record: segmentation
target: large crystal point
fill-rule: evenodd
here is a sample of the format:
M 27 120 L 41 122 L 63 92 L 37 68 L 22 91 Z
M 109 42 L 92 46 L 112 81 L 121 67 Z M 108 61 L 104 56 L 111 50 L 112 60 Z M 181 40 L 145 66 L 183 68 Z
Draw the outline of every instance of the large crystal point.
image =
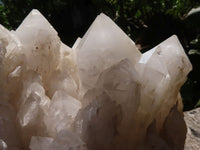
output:
M 179 91 L 181 86 L 185 81 L 189 72 L 192 68 L 190 63 L 181 45 L 176 36 L 172 36 L 151 50 L 144 53 L 140 60 L 136 66 L 142 80 L 142 86 L 143 90 L 141 92 L 141 102 L 137 115 L 141 117 L 146 119 L 142 120 L 136 122 L 141 124 L 144 124 L 143 129 L 146 129 L 155 118 L 156 122 L 155 123 L 157 132 L 160 133 L 164 125 L 163 124 L 166 120 L 166 119 L 174 105 L 178 104 L 177 111 L 181 107 Z M 180 142 L 176 145 L 184 145 L 184 140 Z M 182 132 L 186 132 L 185 128 L 183 128 Z
M 26 65 L 31 69 L 40 73 L 44 79 L 44 80 L 48 79 L 48 77 L 51 73 L 57 66 L 58 65 L 60 52 L 59 51 L 60 47 L 60 43 L 61 43 L 56 31 L 53 28 L 49 23 L 42 15 L 38 10 L 32 10 L 30 13 L 24 20 L 14 33 L 19 39 L 21 41 L 24 52 Z
M 176 36 L 172 36 L 148 52 L 144 53 L 137 66 L 143 81 L 142 84 L 143 88 L 141 96 L 141 103 L 142 103 L 141 107 L 143 107 L 141 111 L 146 110 L 146 111 L 147 117 L 146 122 L 149 118 L 150 122 L 151 122 L 153 118 L 147 116 L 155 116 L 154 111 L 160 112 L 157 115 L 157 119 L 158 129 L 162 125 L 171 108 L 175 105 L 178 99 L 178 96 L 181 85 L 186 81 L 187 75 L 192 68 L 192 67 L 181 45 Z M 160 108 L 162 110 L 156 110 Z
M 99 14 L 82 39 L 78 38 L 72 48 L 69 47 L 60 41 L 56 31 L 38 10 L 32 10 L 16 31 L 9 31 L 0 25 L 0 140 L 0 149 L 6 150 L 18 150 L 22 149 L 27 150 L 92 150 L 145 150 L 164 149 L 183 150 L 186 131 L 186 127 L 183 118 L 182 109 L 183 107 L 179 91 L 192 67 L 177 37 L 172 36 L 152 49 L 142 54 L 138 50 L 133 42 L 110 18 L 103 14 Z
M 84 88 L 89 89 L 95 87 L 95 84 L 101 72 L 111 66 L 125 58 L 127 58 L 131 61 L 133 65 L 138 61 L 141 55 L 141 54 L 137 49 L 133 41 L 114 23 L 110 18 L 103 14 L 100 14 L 95 20 L 91 26 L 78 44 L 76 48 L 78 52 L 78 56 L 77 56 L 79 67 L 81 81 L 82 81 Z

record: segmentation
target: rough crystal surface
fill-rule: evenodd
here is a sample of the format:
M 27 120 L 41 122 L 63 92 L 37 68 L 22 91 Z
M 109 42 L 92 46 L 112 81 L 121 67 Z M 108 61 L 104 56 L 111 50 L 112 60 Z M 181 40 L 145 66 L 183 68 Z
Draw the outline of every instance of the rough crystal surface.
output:
M 182 112 L 182 103 L 179 91 L 192 67 L 178 39 L 175 35 L 162 42 L 157 46 L 143 54 L 137 48 L 134 43 L 110 18 L 103 14 L 99 14 L 82 39 L 78 38 L 72 48 L 62 43 L 58 36 L 56 31 L 38 10 L 32 10 L 19 27 L 14 31 L 9 31 L 0 25 L 0 139 L 0 149 L 5 150 L 29 149 L 34 150 L 141 150 L 167 149 L 183 150 L 186 130 Z

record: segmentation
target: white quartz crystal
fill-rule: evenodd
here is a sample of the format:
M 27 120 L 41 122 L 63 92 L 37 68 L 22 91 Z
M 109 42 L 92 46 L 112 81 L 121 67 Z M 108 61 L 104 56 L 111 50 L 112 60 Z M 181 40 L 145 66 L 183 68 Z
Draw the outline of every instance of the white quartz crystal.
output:
M 89 89 L 95 87 L 95 84 L 101 72 L 111 66 L 125 58 L 128 58 L 130 62 L 131 61 L 133 65 L 138 61 L 141 55 L 141 54 L 137 49 L 134 43 L 116 24 L 108 17 L 103 14 L 100 14 L 95 20 L 91 26 L 78 44 L 76 48 L 78 51 L 77 57 L 79 66 L 80 76 L 84 88 Z
M 60 43 L 61 43 L 56 31 L 53 28 L 48 22 L 42 15 L 39 11 L 35 10 L 33 10 L 24 20 L 14 33 L 19 39 L 21 42 L 24 49 L 25 61 L 26 65 L 31 69 L 40 73 L 44 79 L 45 81 L 51 73 L 55 68 L 58 65 L 60 52 L 59 53 Z
M 86 145 L 76 134 L 70 131 L 64 130 L 63 130 L 58 133 L 58 134 L 54 139 L 50 146 L 50 149 L 48 150 L 87 150 Z
M 34 135 L 31 139 L 30 146 L 28 147 L 32 150 L 86 150 L 86 144 L 74 133 L 70 131 L 66 130 L 61 130 L 58 134 L 53 140 L 53 138 L 45 137 L 38 137 L 40 136 L 34 137 Z
M 53 139 L 54 138 L 47 137 L 33 136 L 32 137 L 30 143 L 29 149 L 30 148 L 32 150 L 45 150 L 49 149 L 49 145 L 52 143 Z
M 111 101 L 110 97 L 105 93 L 103 93 L 98 96 L 94 96 L 92 102 L 84 108 L 80 110 L 78 115 L 77 115 L 74 127 L 75 128 L 75 132 L 79 134 L 79 135 L 87 145 L 89 150 L 90 149 L 94 149 L 98 150 L 105 149 L 111 149 L 113 145 L 112 144 L 116 135 L 118 134 L 117 131 L 117 127 L 121 120 L 121 108 L 113 101 Z
M 81 107 L 81 102 L 72 97 L 68 95 L 63 91 L 57 91 L 52 98 L 51 103 L 51 105 L 50 105 L 47 113 L 46 114 L 44 119 L 49 135 L 54 136 L 60 131 L 66 129 L 70 129 L 73 122 L 78 112 Z M 49 125 L 50 124 L 52 125 Z
M 186 131 L 185 125 L 182 114 L 182 103 L 179 91 L 192 67 L 178 39 L 175 35 L 169 38 L 152 49 L 143 54 L 139 51 L 134 43 L 110 18 L 103 14 L 99 15 L 82 38 L 78 38 L 72 48 L 62 43 L 58 36 L 56 31 L 38 10 L 32 10 L 19 27 L 14 31 L 9 31 L 0 24 L 0 136 L 0 149 L 5 150 L 77 150 L 140 150 L 167 149 L 182 150 L 183 148 Z

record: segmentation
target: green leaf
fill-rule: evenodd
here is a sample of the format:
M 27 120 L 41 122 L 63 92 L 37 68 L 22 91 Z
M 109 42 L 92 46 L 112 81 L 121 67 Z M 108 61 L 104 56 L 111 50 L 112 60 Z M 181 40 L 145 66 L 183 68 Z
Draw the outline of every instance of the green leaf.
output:
M 192 49 L 187 53 L 190 55 L 195 55 L 193 54 L 200 55 L 200 51 L 196 49 Z
M 196 107 L 200 106 L 200 98 L 199 100 L 195 106 Z

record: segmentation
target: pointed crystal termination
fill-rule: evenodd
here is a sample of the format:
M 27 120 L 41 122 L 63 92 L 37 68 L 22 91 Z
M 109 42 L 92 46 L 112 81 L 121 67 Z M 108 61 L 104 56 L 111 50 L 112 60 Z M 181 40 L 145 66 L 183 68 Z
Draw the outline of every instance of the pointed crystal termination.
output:
M 79 67 L 80 73 L 80 77 L 83 84 L 84 88 L 89 89 L 95 87 L 95 84 L 101 72 L 111 66 L 125 58 L 127 58 L 131 61 L 133 65 L 140 59 L 141 55 L 141 54 L 137 49 L 133 41 L 114 23 L 110 18 L 103 14 L 100 14 L 95 20 L 91 26 L 76 47 L 78 51 L 78 56 L 77 56 Z
M 143 81 L 141 86 L 145 88 L 141 93 L 141 103 L 142 110 L 146 109 L 146 117 L 149 118 L 144 120 L 151 122 L 153 118 L 149 116 L 154 116 L 156 112 L 151 111 L 159 111 L 159 115 L 158 122 L 162 123 L 172 107 L 176 104 L 179 90 L 181 86 L 187 78 L 187 74 L 191 71 L 192 67 L 190 62 L 185 53 L 177 37 L 174 35 L 169 38 L 152 49 L 143 54 L 140 60 L 137 64 L 136 67 Z M 164 109 L 161 111 L 156 109 Z
M 148 126 L 153 122 L 151 121 L 156 120 L 155 127 L 158 133 L 163 132 L 163 127 L 165 127 L 166 121 L 169 116 L 171 110 L 176 104 L 177 106 L 172 110 L 176 111 L 179 110 L 178 114 L 182 112 L 181 106 L 182 108 L 182 103 L 179 92 L 181 86 L 185 81 L 187 77 L 187 74 L 191 71 L 192 67 L 190 62 L 185 53 L 177 37 L 176 36 L 172 36 L 149 51 L 143 54 L 140 60 L 136 66 L 142 80 L 142 87 L 140 105 L 137 114 L 141 118 L 146 118 L 143 120 L 137 120 L 138 125 L 144 124 L 143 129 L 148 129 Z M 179 120 L 181 122 L 180 126 L 183 126 L 182 131 L 184 134 L 186 131 L 184 125 L 184 121 Z M 184 143 L 184 138 L 181 142 L 175 144 L 180 146 L 179 147 L 183 147 Z M 180 134 L 176 134 L 182 136 L 182 139 L 184 136 Z M 166 131 L 170 133 L 172 131 Z M 172 119 L 170 114 L 170 118 Z
M 169 38 L 152 49 L 143 54 L 140 53 L 133 42 L 110 18 L 103 14 L 99 14 L 82 39 L 78 38 L 72 48 L 69 47 L 61 42 L 55 30 L 45 18 L 38 10 L 32 10 L 16 31 L 9 31 L 0 25 L 0 139 L 0 149 L 49 150 L 136 150 L 170 149 L 179 150 L 183 149 L 186 132 L 186 127 L 183 118 L 181 97 L 179 91 L 192 67 L 177 37 L 173 36 Z
M 46 19 L 39 11 L 34 9 L 28 15 L 14 33 L 19 39 L 21 42 L 24 51 L 23 51 L 25 55 L 25 60 L 27 67 L 31 69 L 40 73 L 44 80 L 47 80 L 51 74 L 57 66 L 59 62 L 60 52 L 60 46 L 61 42 L 58 36 L 56 31 L 54 29 Z

